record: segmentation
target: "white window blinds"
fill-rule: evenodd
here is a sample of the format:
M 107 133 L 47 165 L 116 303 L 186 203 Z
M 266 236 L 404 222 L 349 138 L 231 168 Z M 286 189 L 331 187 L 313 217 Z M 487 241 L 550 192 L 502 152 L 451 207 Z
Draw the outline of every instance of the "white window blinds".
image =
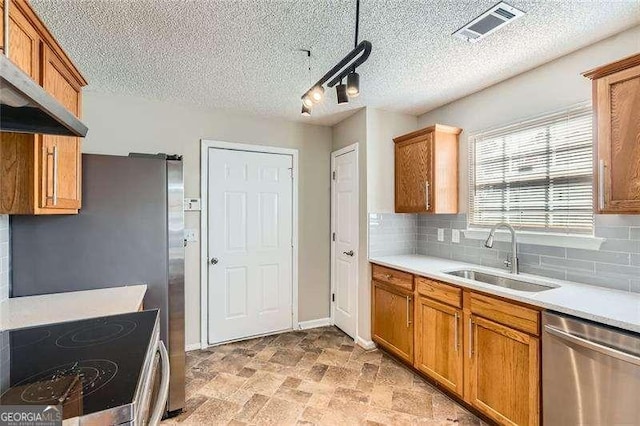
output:
M 518 228 L 541 231 L 575 233 L 591 233 L 593 228 L 592 189 L 592 112 L 590 106 L 584 105 L 557 113 L 478 134 L 470 138 L 470 225 L 478 227 L 491 226 L 498 222 L 506 222 Z

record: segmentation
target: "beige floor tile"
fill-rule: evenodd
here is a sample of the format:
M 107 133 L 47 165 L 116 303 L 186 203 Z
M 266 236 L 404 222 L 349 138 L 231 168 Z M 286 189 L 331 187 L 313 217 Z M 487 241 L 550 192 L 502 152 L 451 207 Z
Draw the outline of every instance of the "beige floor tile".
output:
M 302 425 L 335 426 L 367 425 L 486 426 L 474 416 L 401 363 L 379 350 L 367 351 L 353 344 L 353 340 L 333 326 L 315 329 L 296 331 L 190 352 L 187 357 L 186 386 L 187 404 L 183 413 L 174 418 L 163 421 L 162 425 L 240 425 L 255 426 L 265 424 L 281 426 Z
M 271 398 L 263 408 L 257 413 L 252 422 L 258 425 L 281 425 L 294 424 L 302 412 L 304 408 L 302 405 L 292 402 L 277 398 Z
M 205 386 L 201 387 L 198 393 L 206 396 L 212 398 L 226 399 L 236 392 L 248 379 L 231 374 L 219 373 L 215 378 L 208 382 Z

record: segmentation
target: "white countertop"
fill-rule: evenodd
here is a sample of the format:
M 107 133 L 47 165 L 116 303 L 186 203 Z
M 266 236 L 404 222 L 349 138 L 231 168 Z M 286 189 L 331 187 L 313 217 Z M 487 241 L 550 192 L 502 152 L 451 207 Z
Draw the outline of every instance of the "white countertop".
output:
M 142 303 L 147 287 L 146 285 L 133 285 L 111 288 L 90 290 L 11 298 L 0 303 L 0 331 L 60 322 L 99 317 L 137 311 Z
M 589 285 L 552 279 L 526 274 L 520 274 L 520 278 L 531 282 L 558 287 L 540 292 L 525 292 L 478 282 L 446 274 L 445 272 L 461 269 L 471 269 L 508 277 L 514 277 L 506 271 L 444 259 L 419 255 L 400 255 L 369 258 L 370 262 L 422 276 L 522 302 L 532 305 L 640 333 L 640 294 L 602 288 Z

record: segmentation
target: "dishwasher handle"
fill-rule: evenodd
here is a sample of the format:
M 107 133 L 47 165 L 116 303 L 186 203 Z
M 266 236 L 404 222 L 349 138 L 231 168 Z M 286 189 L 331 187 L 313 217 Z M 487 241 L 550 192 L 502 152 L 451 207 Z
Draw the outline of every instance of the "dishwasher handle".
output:
M 544 326 L 546 332 L 562 340 L 568 341 L 582 347 L 625 362 L 640 366 L 640 357 L 628 353 L 615 348 L 614 348 L 579 337 L 549 325 Z
M 153 411 L 148 423 L 150 426 L 154 426 L 158 425 L 165 411 L 166 404 L 168 397 L 169 388 L 170 368 L 168 352 L 163 342 L 159 340 L 158 347 L 158 351 L 160 354 L 162 365 L 161 369 L 162 373 L 160 388 Z

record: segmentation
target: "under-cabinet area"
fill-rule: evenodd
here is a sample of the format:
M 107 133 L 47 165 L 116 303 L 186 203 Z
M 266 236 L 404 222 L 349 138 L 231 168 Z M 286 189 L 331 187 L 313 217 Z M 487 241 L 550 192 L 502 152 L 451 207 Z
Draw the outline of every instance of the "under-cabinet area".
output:
M 436 382 L 444 389 L 491 419 L 503 424 L 537 425 L 540 421 L 540 312 L 537 308 L 382 266 L 372 264 L 372 337 L 376 343 Z

